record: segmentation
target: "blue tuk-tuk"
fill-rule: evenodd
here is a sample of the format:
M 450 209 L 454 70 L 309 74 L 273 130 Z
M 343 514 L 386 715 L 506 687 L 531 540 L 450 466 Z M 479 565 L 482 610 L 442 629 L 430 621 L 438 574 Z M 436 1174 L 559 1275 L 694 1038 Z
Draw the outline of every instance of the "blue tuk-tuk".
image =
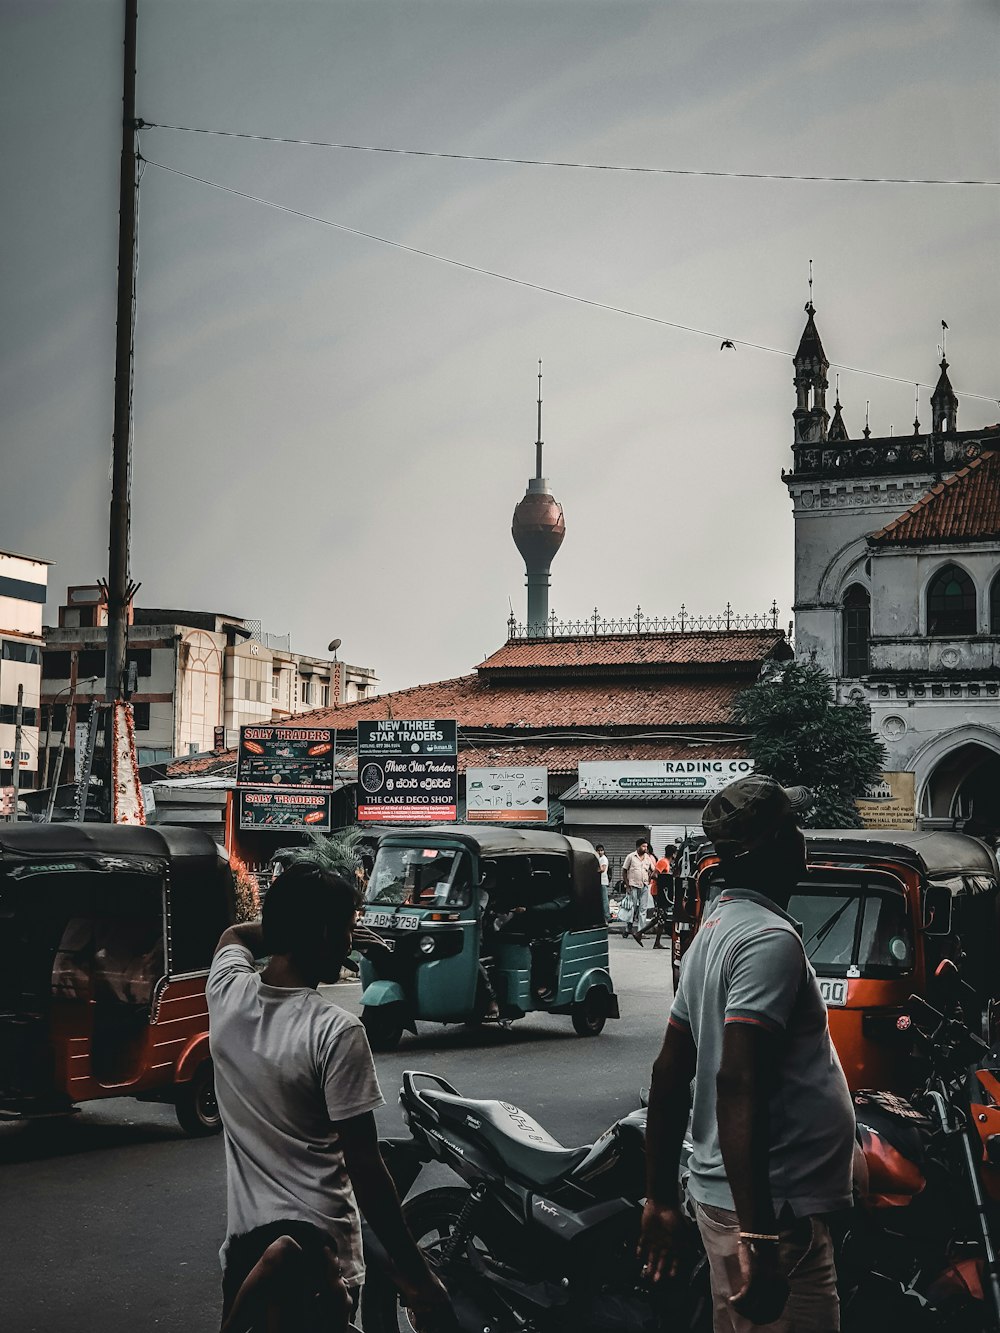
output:
M 393 832 L 382 836 L 367 887 L 362 923 L 379 938 L 362 948 L 362 1020 L 374 1050 L 393 1050 L 405 1029 L 416 1033 L 416 1021 L 477 1025 L 492 1019 L 509 1023 L 537 1010 L 569 1016 L 579 1036 L 600 1034 L 608 1018 L 620 1017 L 609 968 L 608 946 L 597 856 L 590 842 L 545 831 L 526 831 L 455 824 Z

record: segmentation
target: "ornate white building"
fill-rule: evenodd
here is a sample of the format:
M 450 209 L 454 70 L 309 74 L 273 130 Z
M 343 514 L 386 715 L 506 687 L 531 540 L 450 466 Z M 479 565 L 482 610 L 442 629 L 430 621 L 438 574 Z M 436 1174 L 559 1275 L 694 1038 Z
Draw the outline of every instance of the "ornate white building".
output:
M 931 430 L 923 432 L 918 420 L 907 437 L 873 437 L 866 424 L 861 439 L 849 438 L 838 396 L 831 419 L 826 407 L 828 366 L 810 301 L 806 326 L 794 362 L 796 391 L 792 471 L 782 474 L 794 504 L 796 652 L 800 658 L 814 658 L 834 676 L 841 699 L 859 692 L 871 705 L 873 728 L 888 748 L 887 774 L 913 774 L 917 821 L 924 826 L 959 828 L 1000 837 L 1000 451 L 1000 426 L 960 432 L 957 427 L 958 404 L 943 357 L 931 404 Z

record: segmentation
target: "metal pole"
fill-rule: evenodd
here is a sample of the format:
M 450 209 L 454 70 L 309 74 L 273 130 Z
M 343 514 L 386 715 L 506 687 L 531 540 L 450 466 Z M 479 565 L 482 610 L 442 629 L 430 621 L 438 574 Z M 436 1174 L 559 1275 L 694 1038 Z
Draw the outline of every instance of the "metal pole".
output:
M 46 714 L 46 726 L 44 750 L 44 759 L 41 780 L 41 790 L 45 790 L 48 785 L 48 777 L 50 757 L 51 732 L 53 712 L 53 703 L 48 703 L 45 708 Z
M 129 571 L 129 493 L 135 230 L 136 214 L 136 142 L 135 87 L 137 0 L 125 0 L 123 99 L 123 129 L 120 168 L 120 200 L 115 387 L 109 547 L 108 614 L 105 699 L 110 703 L 122 697 L 126 654 Z
M 75 689 L 73 689 L 68 702 L 55 763 L 52 785 L 49 791 L 45 822 L 51 823 L 52 821 L 59 783 L 61 779 L 69 727 L 76 696 Z
M 20 764 L 23 721 L 23 700 L 24 688 L 22 683 L 18 685 L 15 724 L 14 751 L 12 762 L 13 814 L 13 820 L 16 824 L 18 818 L 18 810 L 20 779 Z

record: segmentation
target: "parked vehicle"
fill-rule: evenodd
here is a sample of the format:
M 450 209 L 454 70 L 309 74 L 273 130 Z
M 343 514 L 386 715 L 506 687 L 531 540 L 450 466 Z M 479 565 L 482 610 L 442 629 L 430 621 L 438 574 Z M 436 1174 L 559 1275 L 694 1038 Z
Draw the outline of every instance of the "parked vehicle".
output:
M 219 934 L 234 921 L 233 875 L 215 843 L 204 833 L 183 829 L 73 823 L 0 827 L 0 1115 L 24 1117 L 70 1111 L 75 1103 L 121 1095 L 174 1103 L 181 1126 L 192 1136 L 216 1132 L 221 1126 L 214 1091 L 204 985 Z
M 620 1012 L 609 970 L 607 935 L 596 852 L 588 842 L 548 832 L 447 825 L 384 834 L 368 883 L 362 923 L 378 936 L 382 944 L 362 946 L 362 1017 L 374 1049 L 393 1049 L 406 1029 L 415 1032 L 417 1021 L 476 1024 L 490 1016 L 495 1001 L 499 1020 L 514 1021 L 535 1010 L 568 1015 L 578 1035 L 597 1035 Z
M 896 1024 L 915 1036 L 927 1062 L 927 1077 L 910 1099 L 882 1092 L 858 1091 L 855 1101 L 862 1168 L 858 1174 L 857 1205 L 836 1244 L 844 1333 L 889 1327 L 935 1330 L 1000 1331 L 1000 1272 L 998 1268 L 996 1199 L 1000 1199 L 1000 1106 L 997 1102 L 996 1056 L 968 1025 L 963 1009 L 976 995 L 960 980 L 955 965 L 946 959 L 936 970 L 940 1010 L 914 994 Z
M 852 1090 L 875 1087 L 907 1093 L 919 1077 L 911 1033 L 896 1026 L 911 992 L 934 999 L 934 973 L 943 958 L 959 961 L 971 991 L 966 1001 L 969 1019 L 979 1032 L 990 1005 L 1000 994 L 1000 874 L 994 852 L 977 839 L 952 832 L 807 831 L 808 874 L 789 902 L 788 913 L 802 923 L 803 944 L 817 974 L 828 1008 L 832 1036 Z M 701 843 L 690 857 L 691 873 L 679 883 L 673 937 L 675 970 L 697 928 L 705 907 L 723 886 L 721 871 L 711 843 Z
M 407 1193 L 426 1162 L 442 1162 L 460 1176 L 463 1184 L 416 1194 L 403 1204 L 409 1229 L 448 1288 L 461 1328 L 503 1333 L 649 1333 L 659 1331 L 709 1333 L 711 1321 L 706 1262 L 693 1233 L 682 1276 L 654 1287 L 642 1277 L 636 1252 L 645 1186 L 645 1109 L 638 1109 L 616 1123 L 593 1144 L 566 1149 L 527 1113 L 507 1102 L 464 1098 L 444 1079 L 429 1073 L 405 1072 L 399 1101 L 412 1138 L 382 1141 L 382 1152 L 401 1194 Z M 382 1272 L 365 1286 L 361 1313 L 365 1333 L 393 1333 L 410 1328 L 391 1281 Z

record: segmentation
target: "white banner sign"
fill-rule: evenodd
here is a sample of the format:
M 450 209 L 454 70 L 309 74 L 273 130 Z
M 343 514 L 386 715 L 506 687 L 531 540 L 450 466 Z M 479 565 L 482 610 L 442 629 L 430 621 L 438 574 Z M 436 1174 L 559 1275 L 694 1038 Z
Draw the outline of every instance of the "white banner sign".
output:
M 593 799 L 603 797 L 619 800 L 632 796 L 637 800 L 656 798 L 665 801 L 705 801 L 730 783 L 753 772 L 754 764 L 750 759 L 706 759 L 646 761 L 626 761 L 614 763 L 582 762 L 579 766 L 579 789 L 581 797 Z
M 466 808 L 468 822 L 548 822 L 547 768 L 543 767 L 512 767 L 508 768 L 469 768 L 466 772 Z

